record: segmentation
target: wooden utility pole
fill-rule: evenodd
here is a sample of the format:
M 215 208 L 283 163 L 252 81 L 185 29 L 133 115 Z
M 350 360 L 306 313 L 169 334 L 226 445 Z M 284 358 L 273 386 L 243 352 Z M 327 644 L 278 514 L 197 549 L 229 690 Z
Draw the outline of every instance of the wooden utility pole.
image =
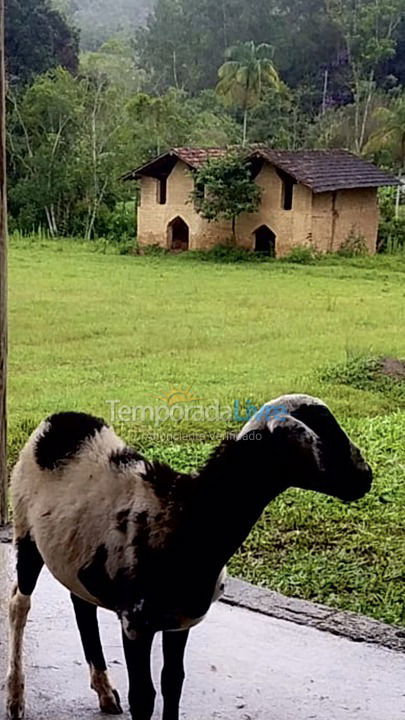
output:
M 6 524 L 8 518 L 7 505 L 7 489 L 8 485 L 7 466 L 7 340 L 8 333 L 7 328 L 7 206 L 6 183 L 6 128 L 5 117 L 6 113 L 5 100 L 5 82 L 4 13 L 4 0 L 0 0 L 0 525 Z

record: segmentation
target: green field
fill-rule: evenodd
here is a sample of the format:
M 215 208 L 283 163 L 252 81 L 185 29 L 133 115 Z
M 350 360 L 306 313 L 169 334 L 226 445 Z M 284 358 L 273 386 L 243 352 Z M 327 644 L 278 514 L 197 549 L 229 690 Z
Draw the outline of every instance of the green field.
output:
M 233 573 L 282 592 L 365 613 L 389 622 L 405 624 L 403 589 L 405 561 L 405 405 L 404 380 L 379 376 L 367 358 L 380 356 L 405 357 L 405 256 L 328 260 L 308 266 L 280 262 L 227 264 L 200 261 L 189 256 L 141 257 L 92 252 L 89 246 L 58 242 L 20 242 L 12 244 L 10 255 L 10 375 L 9 408 L 11 460 L 34 425 L 45 415 L 60 409 L 86 410 L 110 418 L 111 400 L 130 407 L 163 404 L 159 398 L 175 388 L 192 388 L 191 393 L 204 405 L 260 404 L 284 392 L 306 392 L 323 397 L 365 452 L 377 476 L 370 496 L 348 507 L 331 498 L 291 490 L 270 506 L 230 566 Z M 158 427 L 140 422 L 116 422 L 116 429 L 130 442 L 181 469 L 196 468 L 226 431 L 242 425 L 225 421 L 165 422 Z

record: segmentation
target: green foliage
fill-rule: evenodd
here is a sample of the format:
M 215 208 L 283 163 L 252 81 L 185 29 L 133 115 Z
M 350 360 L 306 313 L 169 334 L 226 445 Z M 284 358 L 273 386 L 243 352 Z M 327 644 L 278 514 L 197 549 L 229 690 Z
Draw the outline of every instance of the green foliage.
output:
M 261 100 L 251 112 L 248 131 L 248 139 L 253 143 L 262 143 L 271 147 L 295 150 L 308 144 L 309 130 L 308 126 L 309 118 L 302 106 L 302 95 L 298 92 L 289 90 L 284 84 L 280 89 L 274 88 L 266 88 Z
M 272 61 L 273 49 L 267 44 L 261 44 L 257 46 L 252 42 L 240 43 L 226 50 L 226 61 L 218 70 L 218 82 L 216 91 L 224 100 L 229 105 L 237 106 L 242 110 L 244 118 L 243 127 L 243 146 L 247 140 L 247 121 L 248 111 L 256 107 L 261 99 L 263 90 L 266 86 L 280 90 L 281 86 L 280 79 Z
M 52 0 L 52 4 L 65 14 L 71 23 L 80 28 L 80 43 L 83 50 L 96 51 L 112 36 L 119 34 L 124 37 L 131 37 L 137 28 L 146 18 L 153 4 L 152 0 L 114 0 L 114 3 L 110 0 Z
M 9 179 L 11 226 L 28 232 L 44 226 L 54 235 L 108 236 L 111 212 L 133 195 L 134 185 L 118 181 L 124 172 L 173 146 L 225 147 L 243 142 L 262 142 L 275 147 L 297 149 L 304 147 L 342 147 L 363 152 L 383 166 L 403 170 L 404 70 L 400 49 L 405 47 L 405 20 L 401 20 L 403 0 L 382 0 L 378 3 L 361 0 L 287 0 L 281 4 L 275 0 L 223 0 L 220 4 L 211 0 L 118 0 L 114 6 L 107 0 L 33 0 L 8 0 L 7 29 L 8 66 L 11 79 L 8 104 Z M 400 224 L 382 228 L 382 248 L 402 246 Z M 78 75 L 77 32 L 73 27 L 81 27 L 83 51 Z M 61 68 L 67 69 L 77 77 L 68 78 Z M 395 214 L 400 215 L 398 193 Z
M 108 224 L 106 230 L 107 237 L 110 242 L 114 242 L 120 245 L 134 245 L 134 241 L 136 234 L 136 219 L 135 204 L 132 202 L 123 202 L 117 204 L 115 208 L 110 212 L 108 219 Z
M 129 74 L 118 83 L 116 76 L 118 56 L 104 52 L 87 56 L 80 75 L 75 77 L 60 68 L 40 76 L 22 93 L 10 92 L 9 96 L 10 198 L 11 225 L 28 232 L 45 225 L 53 235 L 109 236 L 110 216 L 117 204 L 129 200 L 134 191 L 134 186 L 120 181 L 120 176 L 129 169 L 129 164 L 140 164 L 160 150 L 175 145 L 199 143 L 225 144 L 237 138 L 238 128 L 229 116 L 224 116 L 223 108 L 207 94 L 207 107 L 203 110 L 198 101 L 189 99 L 183 92 L 172 90 L 159 98 L 132 90 L 137 79 Z M 106 59 L 100 65 L 99 60 L 104 53 Z
M 392 409 L 405 407 L 405 362 L 394 358 L 381 357 L 357 352 L 350 352 L 344 362 L 329 366 L 320 372 L 320 379 L 323 381 L 346 385 L 362 390 L 383 394 L 385 398 L 390 398 L 393 404 Z
M 145 73 L 136 64 L 133 49 L 131 43 L 123 38 L 119 37 L 115 37 L 107 41 L 96 51 L 81 52 L 80 63 L 80 71 L 86 75 L 100 77 L 108 81 L 108 84 L 120 88 L 125 96 L 141 91 L 145 82 Z
M 393 218 L 387 220 L 385 219 L 380 223 L 378 237 L 378 252 L 383 253 L 389 253 L 393 254 L 398 253 L 405 252 L 405 217 L 401 217 L 397 219 Z
M 312 264 L 318 259 L 318 255 L 313 248 L 309 247 L 301 246 L 294 246 L 287 255 L 282 258 L 282 261 L 291 263 L 307 265 Z
M 158 258 L 163 256 L 168 255 L 168 249 L 157 244 L 153 244 L 144 246 L 140 249 L 140 254 L 149 257 L 154 257 Z
M 381 154 L 383 150 L 388 150 L 390 159 L 394 162 L 396 167 L 403 173 L 405 170 L 405 96 L 402 94 L 389 103 L 387 107 L 378 107 L 374 114 L 377 126 L 365 147 L 365 153 L 375 157 Z
M 220 4 L 214 0 L 157 0 L 153 11 L 147 22 L 146 28 L 138 33 L 138 51 L 147 71 L 151 73 L 154 87 L 164 90 L 171 86 L 184 89 L 194 94 L 204 89 L 215 86 L 217 78 L 217 69 L 223 63 L 225 51 L 237 43 L 252 41 L 256 44 L 271 42 L 275 35 L 273 28 L 274 19 L 269 11 L 273 7 L 273 2 L 269 5 L 269 0 L 255 0 L 248 4 L 243 0 L 223 0 Z
M 230 153 L 222 158 L 211 160 L 195 173 L 195 189 L 191 197 L 199 213 L 209 221 L 216 221 L 222 219 L 232 221 L 233 241 L 235 238 L 235 229 L 236 219 L 243 213 L 252 213 L 259 207 L 261 195 L 261 190 L 251 177 L 251 172 L 242 154 L 237 153 Z M 202 195 L 200 188 L 205 188 Z
M 370 103 L 377 88 L 376 79 L 378 68 L 386 61 L 394 56 L 397 41 L 395 31 L 401 19 L 404 15 L 404 5 L 403 0 L 385 0 L 381 2 L 369 2 L 369 0 L 360 0 L 354 3 L 350 0 L 326 0 L 327 11 L 332 21 L 339 30 L 345 43 L 346 47 L 354 104 L 354 123 L 355 149 L 359 154 L 364 148 L 366 139 L 365 134 L 370 111 Z
M 225 264 L 234 263 L 270 262 L 274 259 L 262 253 L 256 253 L 250 250 L 240 247 L 236 247 L 232 245 L 223 245 L 219 244 L 208 250 L 204 251 L 192 251 L 183 255 L 184 261 L 196 259 L 204 262 L 225 263 Z
M 368 251 L 364 236 L 352 230 L 342 244 L 337 252 L 340 256 L 345 257 L 353 257 L 362 256 L 368 253 Z
M 49 0 L 6 0 L 5 27 L 5 44 L 7 71 L 9 82 L 14 85 L 24 85 L 31 81 L 36 75 L 60 65 L 72 72 L 76 72 L 78 68 L 78 33 L 70 27 L 62 15 L 51 7 Z
M 388 187 L 384 188 L 380 188 L 378 192 L 378 196 L 379 208 L 382 220 L 390 220 L 394 218 L 395 211 L 396 191 L 396 187 Z
M 20 229 L 27 231 L 46 224 L 51 234 L 83 234 L 88 238 L 98 234 L 104 234 L 106 213 L 114 208 L 118 199 L 124 199 L 128 189 L 116 180 L 127 167 L 128 147 L 131 139 L 126 112 L 126 102 L 119 88 L 110 85 L 101 77 L 72 76 L 65 70 L 59 68 L 40 76 L 22 95 L 10 94 L 12 109 L 9 125 L 9 140 L 12 150 L 10 180 L 10 211 Z M 117 144 L 114 150 L 111 146 L 112 141 Z

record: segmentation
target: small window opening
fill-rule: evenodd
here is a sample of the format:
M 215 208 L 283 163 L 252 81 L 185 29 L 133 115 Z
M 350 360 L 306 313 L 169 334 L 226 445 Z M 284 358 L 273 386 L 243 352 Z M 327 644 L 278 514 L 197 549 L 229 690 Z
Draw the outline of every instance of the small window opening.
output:
M 288 211 L 292 209 L 293 205 L 294 183 L 293 178 L 285 178 L 283 181 L 282 204 L 283 209 Z
M 161 206 L 167 203 L 167 178 L 166 176 L 158 179 L 157 190 L 157 196 L 158 202 Z
M 205 187 L 204 183 L 195 182 L 195 205 L 198 207 L 204 199 L 205 195 Z

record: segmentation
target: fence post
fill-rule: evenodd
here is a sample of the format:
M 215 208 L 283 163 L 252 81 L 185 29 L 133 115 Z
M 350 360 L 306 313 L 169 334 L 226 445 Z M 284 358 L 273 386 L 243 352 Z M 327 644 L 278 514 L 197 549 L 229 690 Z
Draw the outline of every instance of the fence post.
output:
M 6 183 L 6 129 L 5 116 L 6 112 L 5 99 L 5 75 L 4 20 L 4 0 L 0 0 L 0 525 L 6 524 L 8 519 L 7 500 L 8 477 L 7 472 L 7 352 L 8 348 L 7 307 L 7 206 Z

